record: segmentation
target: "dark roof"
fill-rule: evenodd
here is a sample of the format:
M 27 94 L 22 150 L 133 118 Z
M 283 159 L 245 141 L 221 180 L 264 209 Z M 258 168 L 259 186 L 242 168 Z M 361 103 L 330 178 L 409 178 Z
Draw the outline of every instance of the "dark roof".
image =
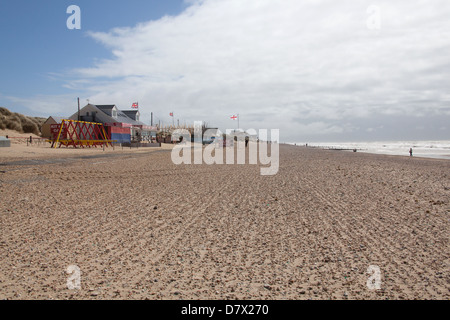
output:
M 137 111 L 139 110 L 123 110 L 122 112 L 126 114 L 127 115 L 134 115 L 139 112 Z
M 114 108 L 116 106 L 114 105 L 96 105 L 96 107 L 103 111 L 106 110 L 110 110 Z
M 146 124 L 140 121 L 137 121 L 127 116 L 123 111 L 119 110 L 118 110 L 116 119 L 117 119 L 118 122 L 129 123 L 127 124 L 138 125 L 146 125 Z
M 123 113 L 132 119 L 136 120 L 136 116 L 139 111 L 137 110 L 126 110 L 122 111 Z
M 141 121 L 137 121 L 133 119 L 125 113 L 129 111 L 122 111 L 117 108 L 117 116 L 113 117 L 116 121 L 117 122 L 125 123 L 137 126 L 147 125 Z M 111 110 L 115 107 L 117 107 L 114 105 L 95 105 L 97 108 L 112 118 L 112 114 Z M 133 111 L 135 110 L 130 110 L 130 112 L 136 112 L 139 110 Z

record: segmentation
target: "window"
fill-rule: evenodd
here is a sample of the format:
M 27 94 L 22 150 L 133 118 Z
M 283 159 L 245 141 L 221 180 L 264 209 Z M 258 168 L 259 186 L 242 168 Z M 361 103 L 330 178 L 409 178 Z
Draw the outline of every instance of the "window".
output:
M 112 117 L 116 118 L 117 116 L 117 111 L 116 110 L 112 110 Z
M 136 114 L 136 121 L 139 121 L 139 114 Z

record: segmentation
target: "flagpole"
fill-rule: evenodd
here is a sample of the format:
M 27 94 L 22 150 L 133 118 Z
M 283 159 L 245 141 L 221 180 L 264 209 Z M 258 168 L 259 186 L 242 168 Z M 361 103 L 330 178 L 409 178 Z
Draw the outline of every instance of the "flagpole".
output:
M 240 117 L 238 113 L 238 131 L 240 129 L 239 120 Z

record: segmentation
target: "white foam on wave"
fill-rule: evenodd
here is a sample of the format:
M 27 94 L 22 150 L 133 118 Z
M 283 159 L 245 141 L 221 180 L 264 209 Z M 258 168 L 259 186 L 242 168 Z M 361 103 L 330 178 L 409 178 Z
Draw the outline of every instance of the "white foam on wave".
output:
M 350 150 L 355 149 L 359 152 L 363 152 L 379 154 L 398 155 L 409 156 L 409 151 L 411 147 L 413 150 L 413 156 L 435 158 L 450 159 L 450 140 L 445 140 L 441 141 L 397 141 L 365 142 L 343 142 L 339 143 L 333 142 L 309 143 L 308 146 L 312 147 L 329 148 Z M 296 145 L 301 146 L 307 143 L 297 143 Z

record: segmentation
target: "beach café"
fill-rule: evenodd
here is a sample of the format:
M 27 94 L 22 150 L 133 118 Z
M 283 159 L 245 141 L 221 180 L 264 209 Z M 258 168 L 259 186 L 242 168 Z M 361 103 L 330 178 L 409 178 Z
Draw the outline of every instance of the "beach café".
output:
M 98 105 L 88 104 L 79 111 L 73 114 L 68 120 L 76 120 L 90 122 L 102 123 L 104 127 L 109 139 L 118 141 L 116 143 L 147 142 L 152 142 L 152 137 L 156 137 L 157 127 L 148 126 L 148 125 L 140 121 L 140 114 L 138 110 L 123 111 L 118 109 L 116 105 Z

